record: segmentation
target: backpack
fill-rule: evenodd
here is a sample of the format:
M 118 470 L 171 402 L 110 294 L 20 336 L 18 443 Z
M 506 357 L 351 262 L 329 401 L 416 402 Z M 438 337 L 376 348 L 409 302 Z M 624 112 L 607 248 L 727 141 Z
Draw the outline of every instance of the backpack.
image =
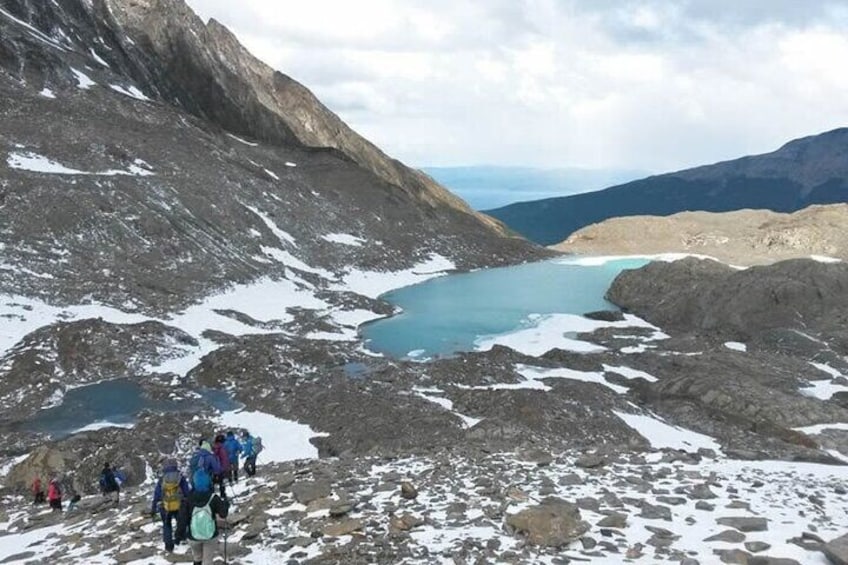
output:
M 210 492 L 212 489 L 212 478 L 210 474 L 205 468 L 197 468 L 192 476 L 192 484 L 195 491 L 204 492 Z
M 166 472 L 162 478 L 162 496 L 163 508 L 167 513 L 179 511 L 182 500 L 182 491 L 180 487 L 181 477 L 180 472 L 175 470 Z
M 207 541 L 212 539 L 215 535 L 216 527 L 211 508 L 211 503 L 215 495 L 212 495 L 206 505 L 202 507 L 195 507 L 193 510 L 190 523 L 190 529 L 192 538 L 198 541 Z
M 253 447 L 253 455 L 258 455 L 264 448 L 262 444 L 262 438 L 260 437 L 256 437 L 254 438 Z

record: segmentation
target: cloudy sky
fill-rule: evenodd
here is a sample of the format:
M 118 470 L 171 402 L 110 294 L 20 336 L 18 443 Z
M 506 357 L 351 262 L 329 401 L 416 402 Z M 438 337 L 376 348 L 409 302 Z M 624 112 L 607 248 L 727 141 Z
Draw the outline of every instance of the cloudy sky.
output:
M 414 166 L 487 164 L 553 167 L 628 168 L 661 172 L 774 149 L 790 139 L 848 125 L 848 0 L 473 0 L 187 0 L 202 18 L 213 17 L 231 28 L 254 55 L 309 87 L 350 125 L 394 156 Z

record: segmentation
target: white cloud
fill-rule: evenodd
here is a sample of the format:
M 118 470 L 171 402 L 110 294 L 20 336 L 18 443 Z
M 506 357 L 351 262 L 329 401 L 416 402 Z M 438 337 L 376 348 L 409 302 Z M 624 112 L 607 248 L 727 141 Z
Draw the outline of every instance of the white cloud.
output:
M 662 171 L 774 149 L 789 139 L 841 126 L 848 120 L 847 76 L 839 66 L 848 56 L 848 13 L 843 2 L 801 3 L 785 0 L 738 2 L 697 0 L 676 3 L 645 0 L 632 2 L 535 0 L 458 3 L 446 0 L 370 0 L 352 3 L 341 0 L 321 0 L 307 3 L 277 0 L 188 0 L 203 17 L 214 17 L 231 27 L 248 48 L 271 65 L 305 84 L 354 128 L 393 155 L 413 165 L 445 165 L 478 163 L 635 168 Z

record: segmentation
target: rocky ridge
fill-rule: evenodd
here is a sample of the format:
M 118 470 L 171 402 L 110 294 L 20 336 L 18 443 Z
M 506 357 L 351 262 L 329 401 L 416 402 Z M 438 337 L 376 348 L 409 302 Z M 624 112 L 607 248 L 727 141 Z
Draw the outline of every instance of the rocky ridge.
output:
M 844 234 L 848 228 L 848 203 L 809 207 L 790 214 L 785 214 L 764 210 L 743 210 L 719 213 L 703 212 L 684 212 L 667 216 L 634 216 L 609 219 L 579 230 L 552 248 L 567 253 L 594 255 L 618 255 L 678 253 L 711 256 L 724 263 L 743 266 L 766 264 L 789 259 L 816 256 L 835 259 L 848 260 L 848 248 Z

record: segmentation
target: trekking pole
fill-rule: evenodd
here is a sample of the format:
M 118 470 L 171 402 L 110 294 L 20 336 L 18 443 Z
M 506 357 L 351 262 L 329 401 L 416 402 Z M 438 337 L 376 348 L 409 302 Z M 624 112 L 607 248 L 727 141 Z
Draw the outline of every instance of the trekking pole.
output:
M 224 561 L 225 565 L 228 565 L 228 551 L 227 553 L 228 545 L 227 547 L 228 541 L 229 525 L 227 520 L 225 520 L 224 525 Z

